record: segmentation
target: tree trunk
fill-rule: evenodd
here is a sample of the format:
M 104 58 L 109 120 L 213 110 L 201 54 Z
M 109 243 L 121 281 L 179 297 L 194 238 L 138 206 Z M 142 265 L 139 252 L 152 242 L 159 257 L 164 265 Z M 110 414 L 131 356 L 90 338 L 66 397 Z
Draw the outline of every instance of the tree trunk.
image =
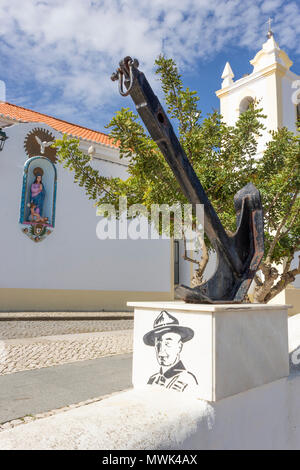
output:
M 195 271 L 191 282 L 192 286 L 192 287 L 196 287 L 202 284 L 203 282 L 203 275 L 209 259 L 207 248 L 203 237 L 199 235 L 199 239 L 201 247 L 201 256 L 200 260 L 197 260 L 188 256 L 187 251 L 186 244 L 186 240 L 184 237 L 184 252 L 183 259 L 184 259 L 197 265 L 197 269 Z
M 266 303 L 268 302 L 281 292 L 291 283 L 295 280 L 297 274 L 300 274 L 300 255 L 299 257 L 299 263 L 297 268 L 290 269 L 292 258 L 288 260 L 282 274 L 279 274 L 277 269 L 269 264 L 261 263 L 260 267 L 264 275 L 265 280 L 263 281 L 256 279 L 256 283 L 257 283 L 254 294 L 254 303 Z M 279 280 L 275 285 L 275 281 L 279 276 Z

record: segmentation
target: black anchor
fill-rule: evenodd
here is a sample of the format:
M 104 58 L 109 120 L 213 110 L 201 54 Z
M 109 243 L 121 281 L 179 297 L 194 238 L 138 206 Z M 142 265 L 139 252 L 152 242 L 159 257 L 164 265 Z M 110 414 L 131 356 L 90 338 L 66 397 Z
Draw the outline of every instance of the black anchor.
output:
M 231 236 L 226 233 L 195 172 L 179 142 L 171 124 L 162 106 L 143 73 L 138 70 L 139 64 L 137 60 L 126 56 L 120 63 L 116 73 L 110 79 L 119 81 L 119 91 L 122 96 L 130 95 L 136 105 L 136 109 L 153 139 L 157 144 L 174 174 L 180 186 L 183 193 L 192 205 L 203 204 L 204 208 L 204 229 L 214 248 L 217 253 L 217 265 L 214 273 L 208 281 L 198 287 L 192 288 L 185 286 L 178 287 L 177 292 L 186 302 L 195 303 L 217 303 L 232 302 L 239 303 L 244 301 L 247 293 L 264 253 L 264 235 L 263 214 L 260 193 L 251 182 L 237 192 L 234 198 L 234 202 L 237 219 L 237 231 Z

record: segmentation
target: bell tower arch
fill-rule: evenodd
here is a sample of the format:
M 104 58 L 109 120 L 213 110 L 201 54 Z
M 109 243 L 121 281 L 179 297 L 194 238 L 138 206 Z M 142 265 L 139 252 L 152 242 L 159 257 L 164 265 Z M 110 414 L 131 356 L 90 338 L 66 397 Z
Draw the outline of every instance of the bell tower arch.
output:
M 240 114 L 246 110 L 252 100 L 258 100 L 263 109 L 263 113 L 268 117 L 263 121 L 266 128 L 258 144 L 258 153 L 262 152 L 266 143 L 270 138 L 269 131 L 285 126 L 290 130 L 296 133 L 297 107 L 297 101 L 295 104 L 295 98 L 298 87 L 300 97 L 300 76 L 291 71 L 292 62 L 284 51 L 280 49 L 271 30 L 269 30 L 267 40 L 263 45 L 261 49 L 250 62 L 253 67 L 252 73 L 245 75 L 241 79 L 234 80 L 234 74 L 229 63 L 226 63 L 222 76 L 222 88 L 215 93 L 220 100 L 220 110 L 226 123 L 230 125 L 234 125 Z M 297 80 L 299 83 L 297 88 Z

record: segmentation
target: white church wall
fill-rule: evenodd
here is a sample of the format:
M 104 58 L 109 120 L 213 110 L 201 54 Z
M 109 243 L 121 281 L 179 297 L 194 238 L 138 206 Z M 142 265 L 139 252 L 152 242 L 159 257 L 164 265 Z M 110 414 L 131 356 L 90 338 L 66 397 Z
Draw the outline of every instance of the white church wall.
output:
M 300 251 L 295 254 L 295 255 L 291 265 L 291 269 L 295 269 L 298 265 L 299 263 Z M 300 275 L 297 275 L 295 280 L 293 284 L 294 287 L 299 288 L 300 288 Z
M 296 133 L 297 129 L 296 128 L 296 107 L 295 102 L 294 104 L 292 100 L 292 96 L 296 90 L 291 86 L 295 80 L 300 79 L 300 77 L 290 72 L 285 75 L 282 79 L 282 121 L 283 126 L 287 127 L 292 132 Z
M 179 284 L 190 286 L 191 282 L 192 267 L 190 262 L 185 260 L 184 261 L 183 255 L 184 257 L 184 244 L 182 239 L 179 244 L 179 273 L 180 271 L 179 278 Z M 189 253 L 192 255 L 193 257 L 193 253 Z
M 259 101 L 259 107 L 263 108 L 267 118 L 262 120 L 262 122 L 266 128 L 266 130 L 262 132 L 262 136 L 258 139 L 258 155 L 262 152 L 266 144 L 270 139 L 269 130 L 275 130 L 277 127 L 277 108 L 276 99 L 274 102 L 274 96 L 276 96 L 275 83 L 275 77 L 268 76 L 268 79 L 256 73 L 238 80 L 231 86 L 229 90 L 222 90 L 217 93 L 220 98 L 220 109 L 225 121 L 229 125 L 235 125 L 236 122 L 240 114 L 240 105 L 243 99 L 247 97 L 250 97 Z
M 44 124 L 29 123 L 31 124 L 18 124 L 5 129 L 8 136 L 4 149 L 0 154 L 0 217 L 2 228 L 0 235 L 1 258 L 0 289 L 31 289 L 119 291 L 170 292 L 172 279 L 171 253 L 170 240 L 99 240 L 96 235 L 96 227 L 99 220 L 92 202 L 86 196 L 83 189 L 73 182 L 73 175 L 60 164 L 56 164 L 58 173 L 56 208 L 56 225 L 51 235 L 41 242 L 35 243 L 22 233 L 19 223 L 19 218 L 24 164 L 27 159 L 24 149 L 24 141 L 26 134 L 36 127 L 47 129 L 57 138 L 61 135 Z M 124 177 L 127 169 L 123 166 L 98 160 L 94 164 L 99 167 L 103 174 Z

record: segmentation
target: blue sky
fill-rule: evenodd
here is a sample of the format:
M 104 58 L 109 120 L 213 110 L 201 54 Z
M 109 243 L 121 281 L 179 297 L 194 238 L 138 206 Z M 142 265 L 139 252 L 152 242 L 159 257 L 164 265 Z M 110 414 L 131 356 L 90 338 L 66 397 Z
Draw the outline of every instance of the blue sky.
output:
M 221 76 L 226 60 L 230 62 L 236 79 L 253 70 L 249 62 L 265 41 L 269 15 L 273 20 L 272 29 L 281 48 L 286 51 L 294 63 L 292 70 L 300 75 L 300 0 L 151 0 L 81 0 L 0 0 L 0 79 L 6 82 L 6 97 L 7 101 L 85 126 L 102 131 L 115 111 L 122 106 L 131 107 L 131 98 L 119 98 L 116 83 L 110 82 L 110 75 L 115 70 L 120 59 L 127 55 L 137 57 L 152 86 L 159 95 L 160 90 L 153 66 L 155 58 L 161 53 L 176 60 L 183 77 L 185 85 L 197 91 L 201 99 L 200 106 L 204 114 L 220 106 L 214 92 L 221 87 Z

